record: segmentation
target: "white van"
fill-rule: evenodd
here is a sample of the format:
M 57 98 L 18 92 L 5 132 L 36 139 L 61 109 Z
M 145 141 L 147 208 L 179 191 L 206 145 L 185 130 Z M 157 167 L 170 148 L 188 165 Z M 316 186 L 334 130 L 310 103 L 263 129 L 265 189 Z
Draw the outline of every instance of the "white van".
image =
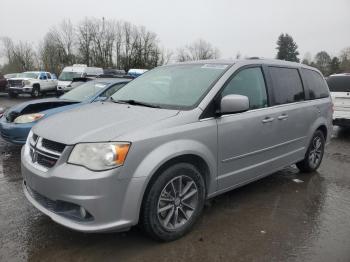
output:
M 331 94 L 334 106 L 333 123 L 335 125 L 343 127 L 350 127 L 350 73 L 343 73 L 341 74 L 335 74 L 328 77 L 327 81 Z
M 87 65 L 83 64 L 74 64 L 73 66 L 69 66 L 64 68 L 59 76 L 58 80 L 57 91 L 59 93 L 70 91 L 70 90 L 74 88 L 70 86 L 71 83 L 74 77 L 75 78 L 89 76 L 97 76 L 103 74 L 103 70 L 102 68 L 94 67 L 88 67 Z

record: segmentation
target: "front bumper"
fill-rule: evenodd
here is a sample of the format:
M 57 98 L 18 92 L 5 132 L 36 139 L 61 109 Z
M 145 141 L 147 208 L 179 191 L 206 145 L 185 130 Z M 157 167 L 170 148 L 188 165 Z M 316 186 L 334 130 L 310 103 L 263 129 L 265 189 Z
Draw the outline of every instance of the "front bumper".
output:
M 33 87 L 31 86 L 25 86 L 23 87 L 9 87 L 8 91 L 12 93 L 19 94 L 21 94 L 25 93 L 30 94 L 32 91 Z
M 22 145 L 25 144 L 28 135 L 31 129 L 35 123 L 20 124 L 12 123 L 7 122 L 5 116 L 4 116 L 0 118 L 0 134 L 3 139 L 9 142 Z
M 120 179 L 121 168 L 100 172 L 94 172 L 79 166 L 67 164 L 63 154 L 55 166 L 46 172 L 38 170 L 31 162 L 30 158 L 25 154 L 25 147 L 22 148 L 22 173 L 24 180 L 23 188 L 25 196 L 35 207 L 48 216 L 54 221 L 64 226 L 78 231 L 89 232 L 95 232 L 118 231 L 127 229 L 137 224 L 145 180 L 145 178 Z M 59 212 L 50 206 L 50 203 L 56 203 L 57 201 L 71 204 L 78 207 L 82 207 L 92 216 L 88 219 L 78 219 L 75 217 L 70 217 L 69 213 Z M 41 199 L 36 198 L 36 193 L 44 198 L 46 202 L 41 201 Z

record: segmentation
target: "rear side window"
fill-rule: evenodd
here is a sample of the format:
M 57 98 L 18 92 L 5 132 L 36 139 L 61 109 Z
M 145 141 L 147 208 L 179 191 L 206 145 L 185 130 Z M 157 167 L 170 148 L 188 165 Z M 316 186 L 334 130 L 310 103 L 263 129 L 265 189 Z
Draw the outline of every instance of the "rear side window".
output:
M 303 77 L 307 86 L 309 90 L 309 98 L 311 99 L 315 99 L 324 98 L 329 96 L 328 89 L 324 79 L 318 72 L 311 70 L 307 69 L 303 69 Z
M 345 75 L 341 75 L 339 76 L 330 76 L 327 80 L 328 85 L 331 92 L 350 92 L 350 74 L 349 76 Z
M 250 109 L 255 109 L 260 108 L 267 107 L 268 103 L 267 102 L 267 96 L 264 78 L 260 66 L 255 68 L 250 68 L 244 69 L 237 73 L 227 84 L 222 92 L 222 97 L 227 95 L 234 94 L 247 96 L 249 99 Z
M 297 69 L 289 68 L 269 67 L 270 74 L 271 74 L 274 92 L 275 104 L 279 105 L 284 104 L 296 102 L 304 100 L 305 97 L 303 88 L 299 73 Z

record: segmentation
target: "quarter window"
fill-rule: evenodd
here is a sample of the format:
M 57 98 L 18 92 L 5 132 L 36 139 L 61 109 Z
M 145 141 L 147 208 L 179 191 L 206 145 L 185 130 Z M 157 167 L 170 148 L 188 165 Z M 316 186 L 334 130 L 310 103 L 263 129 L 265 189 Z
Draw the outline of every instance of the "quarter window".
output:
M 303 69 L 303 76 L 309 91 L 309 95 L 310 99 L 315 99 L 324 98 L 329 96 L 328 89 L 324 79 L 323 78 L 318 72 L 311 70 L 307 69 Z
M 297 69 L 289 68 L 273 67 L 269 67 L 270 74 L 271 74 L 274 91 L 275 104 L 279 105 L 282 104 L 291 103 L 301 101 L 305 98 L 302 84 L 299 73 Z
M 222 97 L 227 96 L 225 95 L 235 94 L 247 96 L 249 98 L 250 108 L 251 109 L 263 108 L 268 106 L 266 88 L 264 79 L 263 74 L 260 67 L 250 68 L 244 69 L 236 74 L 228 83 L 222 92 Z

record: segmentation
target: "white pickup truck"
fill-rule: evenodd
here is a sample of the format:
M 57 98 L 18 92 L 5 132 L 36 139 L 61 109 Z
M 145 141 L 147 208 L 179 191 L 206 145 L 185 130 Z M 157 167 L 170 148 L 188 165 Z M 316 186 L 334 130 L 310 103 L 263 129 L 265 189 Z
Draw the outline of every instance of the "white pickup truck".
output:
M 37 97 L 41 94 L 45 94 L 47 92 L 55 92 L 57 87 L 57 79 L 55 75 L 48 72 L 42 71 L 33 71 L 31 72 L 26 72 L 18 74 L 15 78 L 8 79 L 9 84 L 8 93 L 10 97 L 16 97 L 20 94 L 26 93 L 31 95 L 33 97 Z

